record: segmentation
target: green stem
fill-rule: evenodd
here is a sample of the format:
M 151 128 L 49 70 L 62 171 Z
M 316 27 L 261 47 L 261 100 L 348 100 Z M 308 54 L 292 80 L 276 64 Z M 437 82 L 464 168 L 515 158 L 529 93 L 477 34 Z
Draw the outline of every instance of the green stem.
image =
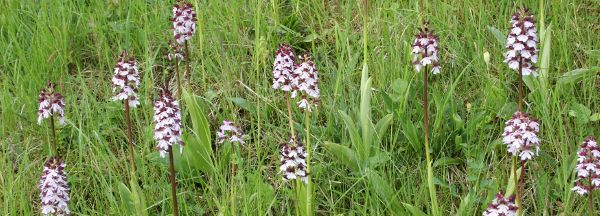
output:
M 174 61 L 175 63 L 176 80 L 177 82 L 177 99 L 180 100 L 181 100 L 182 87 L 181 82 L 181 78 L 179 70 L 179 62 L 176 57 Z
M 310 131 L 310 112 L 306 110 L 305 111 L 305 116 L 306 138 L 306 147 L 305 149 L 307 153 L 306 162 L 306 172 L 308 180 L 307 184 L 306 199 L 306 211 L 308 215 L 313 215 L 312 212 L 312 187 L 311 174 L 312 176 L 311 167 L 311 152 Z
M 54 113 L 50 113 L 50 119 L 49 124 L 50 124 L 52 140 L 50 148 L 50 155 L 53 156 L 58 156 L 57 145 L 56 130 L 54 120 L 54 116 L 53 118 Z
M 132 171 L 132 175 L 135 175 L 136 171 L 136 168 L 134 158 L 134 148 L 132 138 L 132 125 L 131 121 L 130 112 L 129 99 L 125 100 L 124 99 L 124 103 L 125 111 L 124 109 L 127 128 L 127 139 L 129 147 L 129 158 Z
M 290 97 L 289 92 L 286 92 L 286 101 L 288 112 L 288 117 L 289 125 L 291 132 L 291 137 L 293 144 L 293 146 L 296 146 L 296 141 L 295 132 L 293 126 L 292 114 L 291 107 Z
M 515 205 L 518 207 L 517 211 L 518 215 L 520 211 L 521 213 L 521 201 L 519 195 L 519 185 L 519 176 L 517 172 L 517 157 L 513 157 L 512 160 L 513 181 L 514 183 L 514 193 L 515 197 L 517 197 Z
M 191 71 L 189 57 L 190 55 L 188 42 L 186 39 L 185 44 L 185 53 L 186 69 L 186 74 L 187 76 L 191 76 Z
M 173 146 L 170 146 L 168 150 L 169 154 L 170 168 L 170 177 L 172 194 L 173 208 L 173 214 L 174 216 L 178 216 L 178 212 L 179 212 L 178 208 L 177 195 L 176 188 L 177 188 L 176 184 L 175 175 L 174 165 L 173 152 Z
M 593 197 L 593 190 L 590 190 L 588 193 L 588 197 L 589 211 L 590 215 L 595 215 L 594 212 L 595 212 L 594 208 Z M 590 185 L 592 185 L 592 179 L 590 174 L 589 179 Z
M 432 160 L 430 154 L 429 137 L 428 132 L 429 134 L 428 108 L 428 95 L 427 91 L 428 85 L 428 68 L 426 65 L 424 72 L 424 89 L 423 94 L 424 100 L 423 104 L 424 114 L 424 133 L 425 133 L 424 137 L 426 153 L 427 171 L 427 178 L 429 190 L 430 197 L 432 204 L 432 215 L 437 216 L 438 214 L 438 206 L 435 186 L 433 182 L 433 175 Z

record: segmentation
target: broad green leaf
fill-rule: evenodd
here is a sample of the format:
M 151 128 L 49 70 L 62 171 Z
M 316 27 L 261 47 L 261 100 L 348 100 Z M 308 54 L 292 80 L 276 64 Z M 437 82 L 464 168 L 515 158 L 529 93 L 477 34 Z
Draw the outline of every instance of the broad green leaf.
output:
M 373 137 L 371 137 L 372 135 L 371 109 L 371 83 L 372 79 L 368 77 L 366 83 L 361 84 L 361 99 L 360 106 L 359 117 L 361 128 L 363 144 L 362 149 L 358 153 L 362 155 L 361 159 L 366 159 L 369 155 L 370 150 L 372 145 L 371 145 Z
M 251 113 L 254 115 L 257 113 L 256 106 L 252 103 L 243 98 L 235 97 L 229 99 L 231 101 L 238 106 Z
M 394 102 L 404 101 L 405 98 L 409 89 L 409 83 L 405 80 L 401 78 L 397 78 L 392 84 L 392 92 L 391 97 Z
M 373 171 L 372 171 L 368 173 L 368 179 L 372 188 L 375 192 L 386 205 L 389 209 L 395 210 L 400 209 L 399 203 L 398 203 L 394 194 L 395 189 L 391 187 L 388 182 L 389 182 L 382 178 L 377 172 Z
M 132 182 L 131 180 L 130 185 L 134 186 L 132 187 L 131 191 L 127 186 L 121 182 L 118 183 L 119 192 L 121 197 L 121 201 L 122 209 L 126 215 L 147 215 L 145 201 L 142 194 L 141 190 L 137 184 L 137 180 Z
M 549 71 L 550 64 L 551 48 L 551 40 L 552 36 L 551 31 L 551 25 L 550 25 L 545 29 L 544 34 L 544 39 L 542 42 L 543 44 L 541 52 L 541 59 L 539 70 L 539 75 L 540 93 L 543 99 L 546 99 L 547 95 Z
M 470 192 L 462 199 L 456 214 L 458 216 L 463 216 L 470 215 L 472 209 L 471 209 L 473 204 L 472 199 L 473 193 Z
M 189 165 L 206 173 L 212 174 L 215 170 L 214 161 L 213 163 L 214 154 L 212 148 L 210 128 L 208 122 L 199 102 L 195 96 L 191 95 L 185 90 L 183 96 L 189 111 L 192 123 L 192 129 L 191 134 L 183 138 L 187 138 L 185 147 L 183 151 L 184 155 L 182 159 L 187 161 Z
M 355 149 L 360 148 L 362 148 L 363 144 L 358 129 L 356 128 L 355 121 L 343 111 L 339 111 L 341 117 L 344 122 L 347 129 L 350 135 L 352 145 L 351 147 Z
M 359 169 L 358 158 L 356 152 L 346 146 L 341 145 L 336 143 L 326 142 L 325 141 L 324 145 L 327 150 L 338 160 L 348 167 L 352 172 L 356 172 L 356 173 L 360 171 Z
M 410 212 L 412 216 L 428 216 L 427 214 L 420 209 L 410 204 L 406 203 L 402 203 L 405 209 L 406 209 Z
M 438 159 L 433 163 L 433 167 L 436 167 L 440 166 L 444 167 L 450 165 L 455 165 L 460 164 L 462 160 L 458 158 L 444 157 Z
M 512 195 L 515 191 L 516 184 L 515 183 L 515 178 L 520 178 L 521 169 L 519 168 L 518 167 L 516 171 L 517 175 L 516 177 L 515 177 L 514 173 L 515 173 L 514 169 L 511 168 L 511 171 L 509 181 L 505 191 L 506 191 L 505 194 L 507 197 Z
M 383 137 L 386 133 L 389 128 L 390 124 L 392 123 L 393 115 L 394 114 L 388 114 L 379 120 L 377 124 L 375 125 L 375 129 L 376 135 L 375 133 L 376 142 L 372 144 L 375 146 L 379 146 Z
M 487 26 L 488 29 L 500 44 L 504 47 L 506 43 L 506 35 L 496 28 L 491 26 Z
M 589 119 L 591 120 L 589 121 L 596 121 L 600 120 L 600 113 L 593 113 L 595 114 L 591 115 Z
M 415 152 L 419 153 L 423 152 L 423 145 L 424 145 L 420 137 L 414 124 L 408 119 L 404 119 L 402 125 L 402 132 Z
M 572 103 L 570 107 L 569 114 L 571 116 L 575 117 L 575 123 L 581 125 L 588 123 L 590 121 L 591 111 L 591 110 L 584 105 L 577 103 Z
M 582 80 L 583 78 L 588 76 L 590 77 L 594 75 L 599 71 L 600 71 L 600 67 L 596 66 L 595 67 L 587 68 L 582 68 L 573 70 L 563 74 L 558 80 L 557 82 L 558 84 L 558 88 L 566 88 L 567 86 L 568 85 L 573 84 L 577 82 Z

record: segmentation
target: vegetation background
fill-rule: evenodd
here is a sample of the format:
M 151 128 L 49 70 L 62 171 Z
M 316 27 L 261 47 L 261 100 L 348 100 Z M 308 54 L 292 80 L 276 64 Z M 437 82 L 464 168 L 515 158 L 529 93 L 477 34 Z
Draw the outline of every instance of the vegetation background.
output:
M 504 43 L 511 15 L 522 6 L 529 7 L 535 15 L 540 37 L 540 77 L 526 79 L 526 110 L 541 121 L 541 154 L 530 163 L 523 197 L 527 215 L 579 215 L 585 212 L 585 200 L 572 192 L 576 151 L 586 135 L 600 135 L 598 127 L 599 114 L 600 4 L 597 0 L 497 1 L 466 0 L 462 1 L 428 0 L 422 13 L 416 0 L 388 1 L 369 1 L 366 11 L 362 1 L 314 0 L 290 0 L 206 1 L 194 0 L 193 4 L 198 14 L 198 31 L 191 41 L 192 73 L 187 75 L 191 92 L 185 102 L 188 131 L 186 153 L 177 159 L 180 208 L 184 215 L 293 215 L 293 193 L 278 174 L 279 146 L 288 136 L 285 100 L 282 94 L 271 89 L 271 70 L 274 53 L 280 43 L 289 43 L 300 53 L 311 53 L 319 70 L 321 95 L 319 107 L 311 116 L 312 163 L 316 210 L 319 215 L 417 215 L 429 210 L 429 201 L 422 136 L 422 73 L 415 73 L 411 64 L 410 46 L 422 19 L 427 19 L 440 37 L 441 74 L 430 79 L 431 136 L 438 200 L 444 215 L 479 215 L 499 190 L 507 190 L 511 161 L 501 140 L 504 123 L 515 111 L 517 74 L 503 63 Z M 36 123 L 37 95 L 49 80 L 59 83 L 58 89 L 66 98 L 67 125 L 59 129 L 59 150 L 66 162 L 71 194 L 70 208 L 75 215 L 169 215 L 171 211 L 167 161 L 158 158 L 152 136 L 152 101 L 157 98 L 157 88 L 172 80 L 173 75 L 165 58 L 170 36 L 171 3 L 160 0 L 54 1 L 2 0 L 0 7 L 0 215 L 37 215 L 39 202 L 37 184 L 46 158 L 50 131 Z M 130 50 L 140 63 L 142 82 L 140 90 L 141 106 L 133 112 L 138 189 L 129 188 L 127 149 L 121 104 L 110 100 L 112 70 L 120 50 Z M 354 147 L 348 128 L 361 117 L 390 120 L 390 127 L 385 134 L 373 134 L 363 140 L 378 139 L 373 144 L 376 153 L 368 159 L 368 169 L 354 171 L 337 158 L 336 146 Z M 247 143 L 238 150 L 241 160 L 234 160 L 210 146 L 217 128 L 223 119 L 231 119 L 241 125 L 248 138 Z M 361 74 L 365 60 L 372 83 L 371 109 L 361 109 Z M 294 109 L 297 130 L 304 137 L 302 113 Z M 222 168 L 236 163 L 234 171 Z

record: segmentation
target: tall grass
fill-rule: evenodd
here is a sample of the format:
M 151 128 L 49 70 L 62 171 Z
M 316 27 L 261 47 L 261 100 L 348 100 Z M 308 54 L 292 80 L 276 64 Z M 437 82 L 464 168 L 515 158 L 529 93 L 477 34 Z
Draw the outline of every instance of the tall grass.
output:
M 410 45 L 419 23 L 418 1 L 369 1 L 368 16 L 363 20 L 361 1 L 260 1 L 197 1 L 192 1 L 198 14 L 198 34 L 190 42 L 190 92 L 182 92 L 186 115 L 186 149 L 182 156 L 174 155 L 178 184 L 179 211 L 183 215 L 293 215 L 296 201 L 278 174 L 278 142 L 287 139 L 289 132 L 284 95 L 275 95 L 271 89 L 271 58 L 281 42 L 286 41 L 299 51 L 311 52 L 319 68 L 321 97 L 318 109 L 310 117 L 311 173 L 314 211 L 319 215 L 389 215 L 426 214 L 430 205 L 422 134 L 422 82 L 411 66 Z M 38 89 L 49 80 L 54 80 L 67 101 L 66 125 L 56 134 L 61 142 L 61 156 L 68 165 L 72 213 L 84 215 L 171 215 L 168 161 L 158 157 L 152 137 L 152 106 L 154 85 L 173 78 L 165 58 L 171 5 L 162 1 L 68 1 L 58 4 L 42 1 L 0 1 L 0 195 L 0 215 L 37 215 L 37 182 L 48 148 L 50 130 L 35 123 Z M 587 210 L 586 200 L 572 193 L 576 151 L 584 136 L 598 134 L 599 102 L 597 74 L 600 64 L 598 7 L 596 0 L 566 1 L 550 0 L 543 4 L 533 1 L 433 1 L 427 2 L 430 24 L 440 36 L 440 56 L 444 76 L 432 77 L 430 87 L 430 138 L 433 173 L 441 215 L 479 215 L 499 190 L 505 190 L 511 177 L 510 158 L 500 140 L 503 124 L 517 109 L 514 73 L 503 64 L 504 41 L 510 15 L 521 6 L 529 7 L 536 16 L 540 39 L 540 78 L 524 80 L 526 108 L 541 121 L 541 155 L 529 163 L 523 194 L 523 204 L 526 215 L 583 215 Z M 141 69 L 140 106 L 131 113 L 138 182 L 128 182 L 127 139 L 121 104 L 111 102 L 110 76 L 118 50 L 133 50 Z M 251 140 L 241 147 L 236 176 L 229 176 L 225 165 L 230 163 L 211 143 L 221 119 L 235 117 Z M 291 123 L 298 132 L 306 127 L 301 121 Z M 304 113 L 294 109 L 293 118 L 302 121 Z M 234 178 L 236 191 L 231 192 L 228 178 Z

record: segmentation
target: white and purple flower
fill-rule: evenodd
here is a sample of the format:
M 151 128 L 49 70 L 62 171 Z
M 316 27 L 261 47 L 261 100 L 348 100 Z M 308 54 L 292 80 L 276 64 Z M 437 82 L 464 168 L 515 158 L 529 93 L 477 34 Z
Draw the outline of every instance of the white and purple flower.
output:
M 182 131 L 181 115 L 178 103 L 172 96 L 168 90 L 164 89 L 163 88 L 161 97 L 154 103 L 154 139 L 158 142 L 157 147 L 161 157 L 165 157 L 169 150 L 174 145 L 180 145 L 180 153 L 182 153 L 184 143 L 181 137 Z
M 63 216 L 70 215 L 70 211 L 68 207 L 69 199 L 70 201 L 69 194 L 70 190 L 68 184 L 66 173 L 64 170 L 65 169 L 65 165 L 59 157 L 51 157 L 46 163 L 44 167 L 43 174 L 40 179 L 39 184 L 40 191 L 41 191 L 39 196 L 41 201 L 40 204 L 42 215 L 52 215 Z
M 56 115 L 60 126 L 65 124 L 64 115 L 65 102 L 64 97 L 60 94 L 54 91 L 54 86 L 50 81 L 46 88 L 41 90 L 39 96 L 38 101 L 39 105 L 38 112 L 38 124 L 42 123 L 43 119 L 51 117 Z

